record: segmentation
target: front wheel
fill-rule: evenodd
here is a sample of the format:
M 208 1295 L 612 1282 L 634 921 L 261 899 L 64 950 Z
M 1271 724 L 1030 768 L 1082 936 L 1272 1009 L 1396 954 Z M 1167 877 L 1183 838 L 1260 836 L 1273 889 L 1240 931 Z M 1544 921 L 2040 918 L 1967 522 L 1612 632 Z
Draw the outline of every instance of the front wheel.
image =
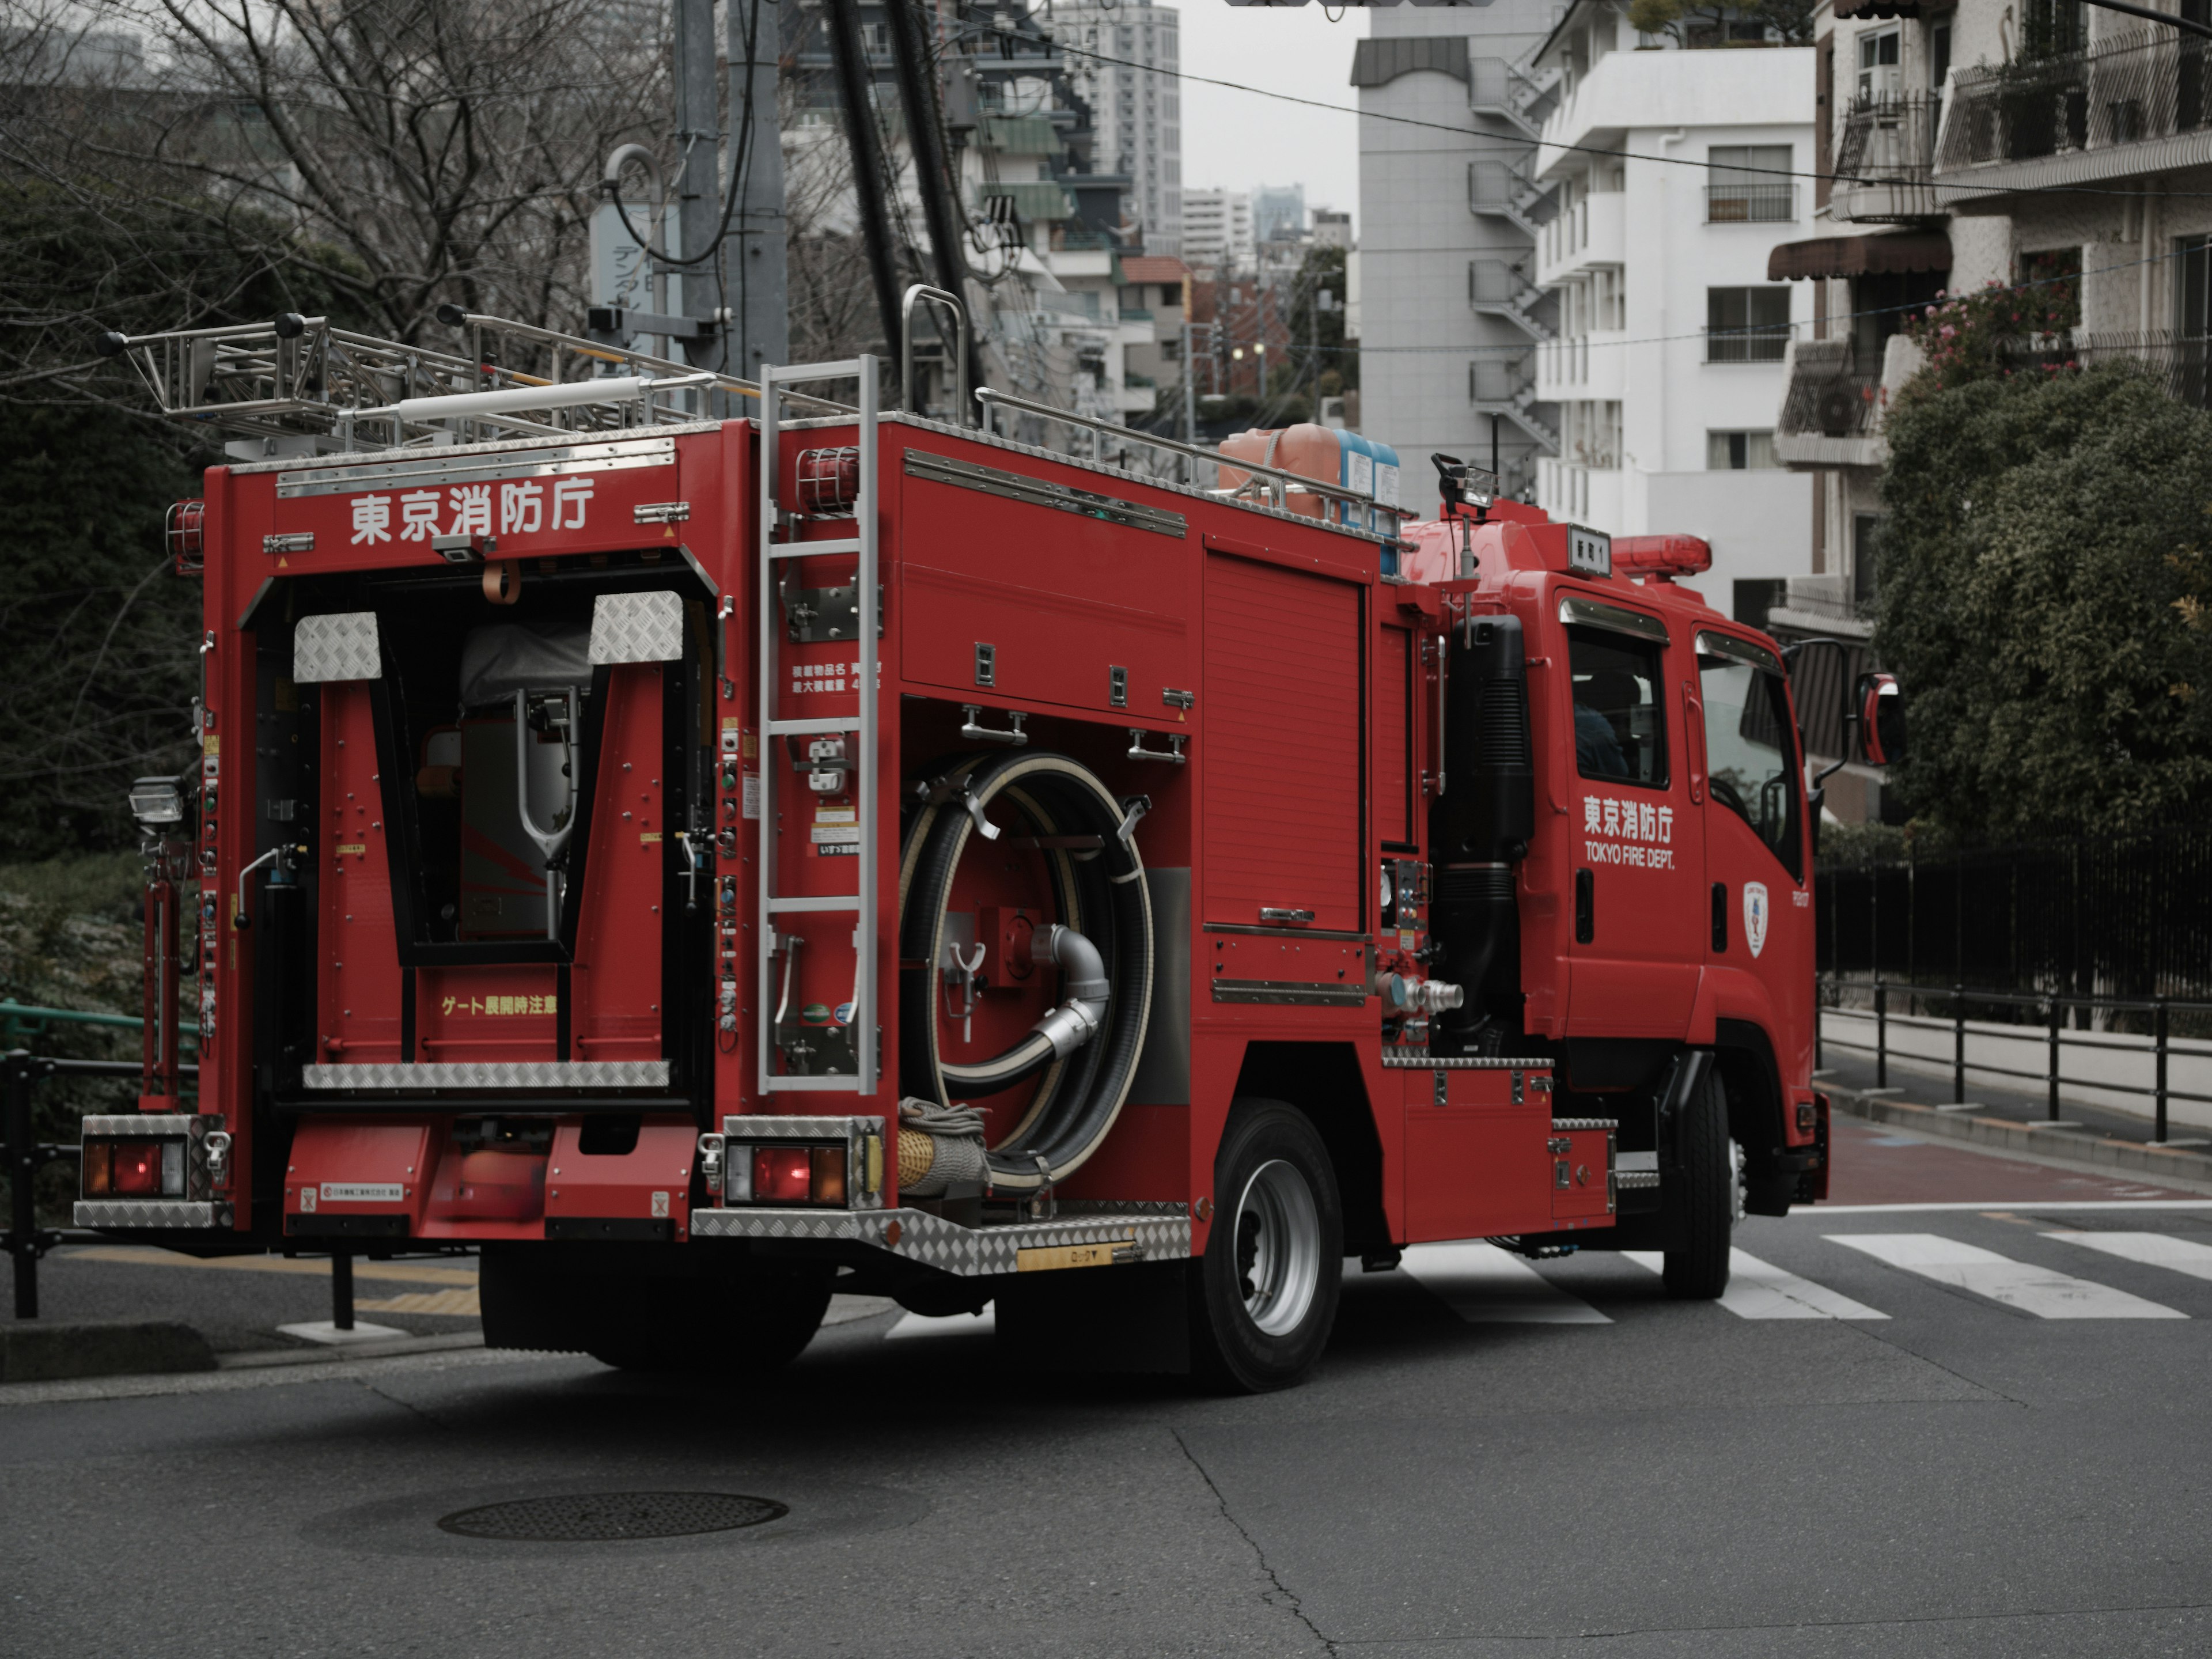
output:
M 1724 1293 L 1729 1280 L 1733 1225 L 1738 1215 L 1741 1152 L 1730 1138 L 1725 1092 L 1718 1074 L 1711 1072 L 1688 1105 L 1679 1129 L 1680 1228 L 1679 1246 L 1664 1251 L 1662 1279 L 1668 1295 L 1682 1299 L 1717 1299 Z
M 1219 1386 L 1248 1393 L 1285 1388 L 1304 1379 L 1326 1346 L 1338 1306 L 1342 1261 L 1342 1213 L 1333 1165 L 1319 1135 L 1305 1115 L 1279 1102 L 1246 1099 L 1233 1107 L 1215 1163 L 1215 1221 L 1192 1280 L 1192 1348 L 1199 1370 Z

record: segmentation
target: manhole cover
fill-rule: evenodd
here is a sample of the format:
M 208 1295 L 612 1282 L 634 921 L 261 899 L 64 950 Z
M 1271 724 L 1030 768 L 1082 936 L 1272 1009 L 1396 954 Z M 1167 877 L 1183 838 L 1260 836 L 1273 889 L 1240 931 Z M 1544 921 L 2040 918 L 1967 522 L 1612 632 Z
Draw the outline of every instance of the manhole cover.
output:
M 678 1536 L 739 1528 L 772 1521 L 787 1513 L 787 1505 L 761 1498 L 723 1493 L 674 1492 L 546 1496 L 493 1504 L 455 1512 L 438 1520 L 440 1528 L 465 1536 L 519 1541 L 601 1541 Z

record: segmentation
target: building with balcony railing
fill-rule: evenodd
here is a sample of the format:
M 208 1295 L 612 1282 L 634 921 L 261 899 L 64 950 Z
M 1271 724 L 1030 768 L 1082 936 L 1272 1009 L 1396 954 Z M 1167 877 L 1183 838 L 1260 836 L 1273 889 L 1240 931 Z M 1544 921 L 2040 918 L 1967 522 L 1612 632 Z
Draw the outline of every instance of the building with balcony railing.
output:
M 1533 270 L 1479 261 L 1470 270 L 1470 302 L 1516 307 L 1534 318 L 1547 299 L 1548 333 L 1535 343 L 1534 402 L 1556 410 L 1557 453 L 1540 461 L 1538 500 L 1549 512 L 1617 533 L 1684 532 L 1705 538 L 1714 548 L 1714 571 L 1699 584 L 1723 611 L 1762 610 L 1779 583 L 1809 573 L 1810 483 L 1777 465 L 1772 434 L 1790 342 L 1810 320 L 1802 294 L 1766 276 L 1775 234 L 1806 222 L 1814 83 L 1812 52 L 1765 40 L 1736 40 L 1724 51 L 1640 37 L 1607 0 L 1573 0 L 1534 60 L 1535 70 L 1558 76 L 1559 94 L 1533 167 L 1475 173 L 1471 191 L 1548 190 L 1554 212 L 1536 231 Z
M 1784 356 L 1772 445 L 1778 462 L 1806 477 L 1812 492 L 1810 570 L 1773 590 L 1765 624 L 1778 634 L 1870 640 L 1875 556 L 1883 514 L 1878 477 L 1887 452 L 1882 429 L 1892 399 L 1921 361 L 1901 330 L 1905 319 L 1952 283 L 1953 227 L 1933 170 L 1944 116 L 1954 36 L 1965 8 L 1940 9 L 1910 0 L 1830 0 L 1814 10 L 1815 112 L 1811 224 L 1770 252 L 1767 276 L 1810 300 L 1811 327 L 1797 330 Z M 1856 763 L 1830 781 L 1829 808 L 1844 819 L 1873 816 L 1880 800 L 1879 773 Z M 1808 732 L 1841 731 L 1837 720 L 1815 709 Z
M 1553 21 L 1553 0 L 1497 0 L 1479 8 L 1384 7 L 1367 12 L 1370 37 L 1357 43 L 1351 74 L 1363 111 L 1430 124 L 1361 121 L 1360 250 L 1355 257 L 1360 353 L 1359 420 L 1364 430 L 1410 456 L 1443 451 L 1486 465 L 1494 431 L 1509 492 L 1530 489 L 1536 459 L 1557 453 L 1556 414 L 1535 397 L 1533 353 L 1555 333 L 1554 304 L 1530 283 L 1535 241 L 1556 211 L 1551 190 L 1532 178 L 1536 142 L 1557 76 L 1527 64 Z

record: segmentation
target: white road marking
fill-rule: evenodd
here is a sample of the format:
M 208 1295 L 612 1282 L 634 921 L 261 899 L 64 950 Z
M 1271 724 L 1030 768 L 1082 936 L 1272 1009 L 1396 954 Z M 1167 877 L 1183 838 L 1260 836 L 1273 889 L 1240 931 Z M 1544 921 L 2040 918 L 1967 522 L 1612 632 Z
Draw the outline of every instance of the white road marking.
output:
M 2052 1231 L 2044 1237 L 2077 1244 L 2132 1261 L 2161 1267 L 2199 1279 L 2212 1279 L 2212 1246 L 2160 1233 Z
M 959 1314 L 939 1316 L 927 1316 L 913 1312 L 905 1313 L 888 1332 L 884 1340 L 958 1336 L 988 1335 L 995 1330 L 995 1306 L 987 1306 L 978 1315 Z
M 2185 1319 L 2182 1312 L 2106 1286 L 2021 1261 L 1932 1234 L 1826 1234 L 1828 1241 L 1862 1251 L 1888 1264 L 1953 1287 L 1963 1289 L 2044 1319 Z
M 2212 1210 L 2212 1199 L 1979 1199 L 1974 1203 L 1820 1203 L 1790 1212 L 1791 1221 L 1815 1221 L 1830 1214 L 1904 1214 L 1913 1210 Z
M 1889 1316 L 1830 1289 L 1789 1273 L 1736 1248 L 1731 1250 L 1731 1280 L 1719 1304 L 1735 1316 L 1747 1320 L 1815 1319 L 1863 1321 L 1887 1320 Z M 1656 1274 L 1663 1272 L 1663 1255 L 1650 1251 L 1623 1251 L 1622 1256 Z
M 1401 1265 L 1469 1323 L 1610 1324 L 1609 1317 L 1552 1283 L 1526 1261 L 1485 1242 L 1413 1245 L 1405 1249 Z

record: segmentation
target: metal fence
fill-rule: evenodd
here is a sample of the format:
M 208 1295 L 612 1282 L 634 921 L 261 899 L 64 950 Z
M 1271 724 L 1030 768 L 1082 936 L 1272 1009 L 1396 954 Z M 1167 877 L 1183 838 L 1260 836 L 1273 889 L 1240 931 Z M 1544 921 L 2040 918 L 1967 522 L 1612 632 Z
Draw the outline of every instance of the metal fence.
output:
M 1962 983 L 1996 993 L 2104 999 L 2212 1000 L 2212 829 L 2182 826 L 2124 837 L 2085 835 L 2038 842 L 1823 864 L 1816 893 L 1820 968 L 1831 981 L 1944 988 Z

